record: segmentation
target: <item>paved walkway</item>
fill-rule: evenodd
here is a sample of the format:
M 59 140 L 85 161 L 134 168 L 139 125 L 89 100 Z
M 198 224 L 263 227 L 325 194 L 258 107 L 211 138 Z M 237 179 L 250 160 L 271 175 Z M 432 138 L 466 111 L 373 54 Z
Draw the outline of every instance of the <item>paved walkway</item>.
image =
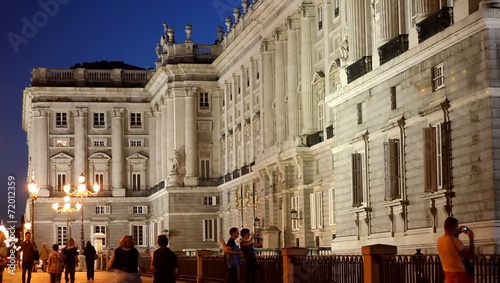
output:
M 89 282 L 98 283 L 112 283 L 114 280 L 114 272 L 96 271 L 95 274 L 95 281 L 86 281 L 86 272 L 76 272 L 76 278 L 75 283 L 85 283 Z M 3 283 L 22 283 L 21 270 L 15 271 L 15 275 L 12 275 L 4 271 L 3 276 Z M 50 282 L 49 278 L 49 274 L 39 271 L 32 274 L 32 278 L 31 283 L 46 283 Z M 153 279 L 149 277 L 142 277 L 143 283 L 152 283 Z M 64 273 L 62 279 L 62 283 L 64 283 Z

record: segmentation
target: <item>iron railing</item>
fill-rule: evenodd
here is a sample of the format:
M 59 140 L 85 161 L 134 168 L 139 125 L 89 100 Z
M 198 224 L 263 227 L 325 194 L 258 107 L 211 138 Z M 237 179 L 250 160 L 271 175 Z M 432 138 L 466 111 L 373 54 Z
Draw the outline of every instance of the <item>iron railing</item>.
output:
M 346 70 L 348 81 L 348 83 L 350 83 L 366 74 L 372 70 L 372 57 L 370 56 L 365 56 L 363 57 L 347 67 Z
M 294 266 L 293 273 L 294 282 L 308 283 L 325 282 L 348 283 L 356 283 L 363 282 L 364 278 L 363 267 L 363 256 L 347 255 L 333 255 L 331 256 L 297 256 L 290 258 Z
M 227 275 L 224 260 L 223 254 L 218 256 L 201 256 L 202 266 L 202 271 L 201 282 L 227 282 Z
M 400 55 L 408 50 L 409 47 L 408 36 L 407 34 L 402 34 L 389 41 L 380 47 L 378 48 L 378 52 L 380 59 L 380 65 L 384 64 Z
M 196 282 L 197 278 L 197 260 L 196 256 L 178 256 L 177 259 L 178 264 L 176 265 L 178 266 L 177 271 L 178 278 L 176 278 L 180 281 L 191 282 Z
M 259 268 L 257 277 L 258 281 L 256 282 L 267 283 L 283 283 L 283 272 L 282 257 L 278 255 L 274 256 L 261 256 L 257 257 L 258 265 L 259 263 Z
M 428 39 L 434 35 L 442 31 L 453 24 L 453 7 L 444 7 L 436 13 L 430 16 L 422 21 L 416 25 L 418 33 L 418 39 L 420 43 Z

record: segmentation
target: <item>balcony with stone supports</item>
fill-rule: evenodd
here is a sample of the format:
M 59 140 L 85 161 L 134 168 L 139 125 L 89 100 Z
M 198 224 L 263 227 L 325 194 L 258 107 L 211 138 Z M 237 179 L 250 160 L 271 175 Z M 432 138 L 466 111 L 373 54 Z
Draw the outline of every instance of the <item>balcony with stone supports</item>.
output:
M 350 83 L 361 77 L 366 74 L 372 70 L 372 57 L 370 56 L 364 56 L 358 60 L 347 67 L 346 70 L 348 81 L 348 83 Z
M 152 77 L 154 73 L 154 70 L 139 69 L 140 70 L 112 69 L 93 69 L 81 68 L 59 69 L 36 68 L 32 70 L 31 86 L 36 86 L 79 87 L 122 87 L 129 88 L 144 87 Z
M 419 44 L 436 34 L 442 31 L 453 24 L 453 7 L 444 7 L 436 13 L 430 16 L 417 24 L 418 38 Z
M 378 48 L 378 52 L 380 59 L 380 65 L 384 64 L 395 58 L 408 50 L 409 47 L 408 36 L 407 34 L 403 34 L 394 38 Z

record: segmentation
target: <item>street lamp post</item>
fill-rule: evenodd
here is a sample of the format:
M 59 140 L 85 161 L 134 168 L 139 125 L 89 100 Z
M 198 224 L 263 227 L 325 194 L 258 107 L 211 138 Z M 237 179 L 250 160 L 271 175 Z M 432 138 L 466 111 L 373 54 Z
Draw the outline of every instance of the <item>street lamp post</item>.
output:
M 74 206 L 76 207 L 71 207 L 70 196 L 65 196 L 64 199 L 64 204 L 63 206 L 59 206 L 57 202 L 52 205 L 52 208 L 58 213 L 65 213 L 66 215 L 66 221 L 67 227 L 66 225 L 67 232 L 69 229 L 69 237 L 71 238 L 72 236 L 71 229 L 69 225 L 69 213 L 75 212 L 80 210 L 82 207 L 82 203 L 78 203 Z
M 84 211 L 83 207 L 84 203 L 83 201 L 83 197 L 95 196 L 99 193 L 100 187 L 96 182 L 93 186 L 93 191 L 88 190 L 85 181 L 85 177 L 82 172 L 78 177 L 79 186 L 75 190 L 71 192 L 71 187 L 67 182 L 63 187 L 66 194 L 70 196 L 75 196 L 80 197 L 80 201 L 81 207 L 80 209 L 81 213 L 81 229 L 80 233 L 81 239 L 81 243 L 80 252 L 83 253 L 83 248 L 85 244 L 84 237 Z
M 38 196 L 39 189 L 37 185 L 34 180 L 33 178 L 28 185 L 29 196 L 31 199 L 31 214 L 30 218 L 31 222 L 31 233 L 32 241 L 35 242 L 35 232 L 34 234 L 35 226 L 34 215 L 35 215 L 34 211 L 35 211 L 34 203 Z

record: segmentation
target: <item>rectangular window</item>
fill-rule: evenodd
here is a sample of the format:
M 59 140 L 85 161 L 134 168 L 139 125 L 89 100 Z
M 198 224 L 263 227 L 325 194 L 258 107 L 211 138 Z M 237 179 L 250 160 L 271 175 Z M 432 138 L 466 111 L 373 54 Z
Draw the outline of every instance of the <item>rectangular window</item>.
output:
M 98 214 L 110 214 L 111 212 L 111 206 L 96 206 L 95 209 L 95 213 Z
M 204 197 L 203 200 L 203 204 L 206 206 L 216 206 L 217 204 L 217 197 L 215 196 L 207 196 L 209 197 Z
M 398 87 L 394 86 L 390 88 L 390 94 L 391 110 L 395 110 L 397 107 L 397 88 Z
M 384 143 L 385 170 L 385 200 L 390 201 L 401 198 L 401 177 L 400 170 L 401 166 L 400 149 L 401 148 L 399 139 L 390 139 Z
M 94 113 L 94 119 L 93 124 L 94 128 L 105 128 L 105 113 L 101 112 L 98 112 Z
M 237 78 L 237 91 L 239 95 L 241 92 L 241 78 L 239 75 Z
M 216 240 L 215 231 L 215 219 L 204 219 L 202 225 L 203 223 L 203 241 L 214 241 Z
M 311 224 L 311 229 L 323 228 L 323 203 L 322 192 L 316 192 L 310 194 L 310 202 Z
M 210 178 L 210 161 L 208 160 L 201 160 L 200 176 L 202 180 L 206 180 Z
M 321 31 L 323 27 L 323 6 L 321 5 L 319 5 L 317 9 L 317 13 L 318 27 L 318 31 Z
M 246 69 L 246 86 L 249 87 L 250 85 L 250 72 L 248 66 Z
M 340 13 L 339 4 L 339 0 L 333 0 L 333 2 L 332 6 L 334 10 L 333 9 L 334 18 L 338 17 Z
M 208 93 L 204 92 L 203 92 L 199 94 L 199 108 L 202 109 L 208 109 L 210 108 L 209 101 L 209 97 Z
M 57 236 L 56 243 L 60 246 L 65 246 L 66 244 L 66 240 L 68 236 L 67 229 L 67 227 L 65 226 L 57 226 Z
M 297 231 L 295 230 L 299 230 L 299 218 L 298 220 L 300 214 L 299 209 L 299 196 L 293 196 L 295 197 L 291 197 L 291 207 L 292 211 L 296 211 L 298 216 L 298 218 L 297 219 L 293 219 L 291 220 L 292 230 Z
M 68 126 L 67 113 L 63 112 L 57 112 L 56 115 L 56 128 L 66 128 Z
M 365 165 L 365 158 L 364 153 L 355 153 L 351 155 L 352 163 L 351 161 L 352 169 L 352 207 L 358 207 L 362 206 L 365 202 L 366 198 L 366 182 L 365 176 L 366 172 Z
M 317 106 L 318 104 L 318 119 L 319 131 L 324 131 L 325 125 L 325 108 L 324 97 L 324 93 L 318 93 Z
M 146 206 L 132 206 L 132 214 L 148 214 L 148 207 Z
M 130 127 L 133 128 L 141 128 L 142 126 L 142 113 L 130 113 Z
M 364 102 L 360 103 L 358 103 L 357 106 L 357 123 L 358 125 L 363 123 L 363 114 L 364 106 Z
M 444 87 L 445 86 L 444 79 L 444 67 L 443 63 L 441 63 L 433 67 L 432 77 L 433 89 L 435 91 L 436 91 Z
M 335 225 L 335 192 L 333 188 L 329 190 L 329 225 L 331 226 Z
M 94 183 L 96 183 L 100 186 L 100 190 L 104 190 L 104 174 L 100 173 L 98 173 L 94 175 Z
M 450 140 L 451 142 L 450 133 L 451 133 L 450 126 L 450 122 L 446 122 L 434 125 L 423 129 L 424 151 L 424 175 L 425 191 L 430 193 L 435 192 L 440 189 L 446 188 L 449 184 L 450 168 Z
M 132 176 L 132 190 L 135 191 L 140 191 L 141 189 L 141 174 L 139 173 L 133 173 Z
M 132 235 L 135 242 L 135 245 L 140 246 L 145 246 L 146 244 L 146 235 L 145 230 L 146 230 L 144 225 L 132 225 Z
M 106 147 L 106 140 L 104 139 L 101 139 L 97 140 L 92 140 L 93 147 Z
M 259 61 L 257 60 L 256 59 L 255 64 L 256 76 L 256 80 L 259 80 L 260 78 L 259 65 Z
M 58 173 L 57 176 L 57 185 L 56 183 L 57 188 L 57 192 L 62 192 L 64 188 L 63 188 L 67 181 L 66 180 L 66 174 L 64 173 Z
M 143 145 L 143 140 L 129 140 L 129 143 L 130 147 L 142 147 Z
M 68 147 L 69 145 L 69 140 L 67 139 L 57 139 L 55 145 L 56 143 L 56 147 Z
M 105 235 L 107 234 L 106 231 L 106 226 L 104 225 L 95 225 L 94 228 L 94 233 L 101 233 Z M 106 236 L 105 236 L 102 241 L 102 246 L 105 247 L 106 245 Z

